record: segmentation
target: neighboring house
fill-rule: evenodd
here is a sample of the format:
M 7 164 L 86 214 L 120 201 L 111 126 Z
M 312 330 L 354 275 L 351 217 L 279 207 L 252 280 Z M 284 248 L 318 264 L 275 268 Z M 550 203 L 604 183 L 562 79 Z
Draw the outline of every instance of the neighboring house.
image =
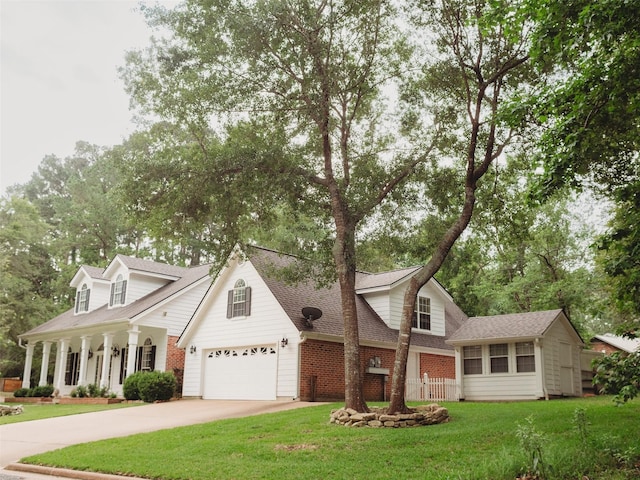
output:
M 456 377 L 458 381 L 460 398 L 468 400 L 514 400 L 548 398 L 554 396 L 578 396 L 582 394 L 580 354 L 584 344 L 579 334 L 568 319 L 563 310 L 537 312 L 470 318 L 446 341 L 456 349 Z
M 82 266 L 69 284 L 77 290 L 74 308 L 19 336 L 21 344 L 26 343 L 26 359 L 22 387 L 29 387 L 35 345 L 42 343 L 42 365 L 38 385 L 49 383 L 48 368 L 51 354 L 55 355 L 55 366 L 52 383 L 62 395 L 68 395 L 77 385 L 98 384 L 118 394 L 122 394 L 122 385 L 127 375 L 139 370 L 182 371 L 184 363 L 184 352 L 176 347 L 176 341 L 210 285 L 209 265 L 187 268 L 177 267 L 118 254 L 105 269 Z
M 597 335 L 592 338 L 590 342 L 592 350 L 603 353 L 607 355 L 618 352 L 632 353 L 640 349 L 640 338 L 633 339 L 611 334 L 604 334 L 602 335 Z
M 343 325 L 339 287 L 335 283 L 331 288 L 317 288 L 313 280 L 294 285 L 278 279 L 277 269 L 291 265 L 295 258 L 265 249 L 253 247 L 244 255 L 238 252 L 231 256 L 226 267 L 219 273 L 179 340 L 178 347 L 186 350 L 183 391 L 184 397 L 202 397 L 208 399 L 262 399 L 299 398 L 305 400 L 332 400 L 344 398 L 344 366 Z M 361 368 L 365 399 L 380 400 L 388 398 L 399 325 L 405 288 L 412 275 L 417 271 L 416 267 L 378 274 L 358 273 L 356 303 L 358 312 Z M 407 369 L 407 377 L 419 378 L 426 374 L 430 376 L 455 378 L 454 350 L 444 342 L 465 320 L 466 316 L 453 302 L 450 296 L 435 280 L 431 280 L 419 293 Z M 314 311 L 317 318 L 305 317 L 301 311 L 310 307 Z

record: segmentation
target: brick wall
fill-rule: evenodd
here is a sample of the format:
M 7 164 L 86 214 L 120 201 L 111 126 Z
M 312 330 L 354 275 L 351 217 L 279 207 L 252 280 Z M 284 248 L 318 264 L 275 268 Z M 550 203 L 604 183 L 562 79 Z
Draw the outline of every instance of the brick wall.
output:
M 344 399 L 344 348 L 342 344 L 323 341 L 308 340 L 301 345 L 300 390 L 300 399 L 304 401 L 314 400 L 321 401 L 335 401 Z M 388 349 L 369 347 L 361 347 L 360 352 L 361 373 L 363 377 L 363 393 L 366 401 L 381 401 L 388 400 L 390 396 L 391 378 L 395 356 L 395 349 Z M 420 365 L 421 375 L 426 372 L 429 376 L 436 377 L 455 378 L 455 358 L 428 354 L 420 354 Z M 369 360 L 375 357 L 380 357 L 382 368 L 388 368 L 390 372 L 389 380 L 385 383 L 385 375 L 364 373 L 369 364 Z
M 179 337 L 175 336 L 168 336 L 167 345 L 167 353 L 165 371 L 169 372 L 173 372 L 176 377 L 178 386 L 178 394 L 181 394 L 182 390 L 185 358 L 185 350 L 181 349 L 176 346 Z
M 455 358 L 452 357 L 421 353 L 420 356 L 420 371 L 421 377 L 425 372 L 429 377 L 438 378 L 446 378 L 455 379 Z
M 619 351 L 620 350 L 616 348 L 607 343 L 598 341 L 592 341 L 591 346 L 593 350 L 599 352 L 603 352 L 607 355 L 609 355 L 615 352 Z

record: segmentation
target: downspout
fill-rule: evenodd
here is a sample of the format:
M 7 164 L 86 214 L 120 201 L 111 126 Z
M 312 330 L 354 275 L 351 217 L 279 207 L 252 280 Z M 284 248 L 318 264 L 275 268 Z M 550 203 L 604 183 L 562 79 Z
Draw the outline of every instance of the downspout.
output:
M 300 332 L 300 340 L 298 344 L 298 370 L 297 375 L 298 379 L 297 386 L 297 396 L 292 399 L 295 400 L 300 398 L 301 379 L 302 379 L 301 373 L 302 367 L 302 344 L 306 342 L 307 338 L 304 334 L 304 332 Z

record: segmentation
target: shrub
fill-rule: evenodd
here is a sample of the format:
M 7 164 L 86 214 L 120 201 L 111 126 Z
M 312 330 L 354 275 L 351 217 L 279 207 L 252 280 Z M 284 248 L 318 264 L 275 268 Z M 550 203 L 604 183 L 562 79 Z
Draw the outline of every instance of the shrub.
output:
M 128 400 L 141 400 L 138 384 L 140 379 L 145 372 L 140 371 L 134 373 L 126 378 L 123 385 L 123 396 Z
M 50 397 L 53 393 L 55 388 L 51 385 L 44 385 L 42 386 L 38 386 L 31 389 L 30 390 L 30 394 L 27 396 L 36 397 Z
M 88 394 L 87 387 L 83 386 L 84 385 L 79 385 L 71 392 L 71 396 L 74 397 L 74 395 L 80 398 L 84 398 L 88 396 Z
M 172 398 L 176 392 L 177 382 L 173 373 L 169 372 L 157 372 L 137 372 L 127 377 L 123 386 L 123 394 L 127 400 L 142 400 L 149 403 L 157 401 L 166 401 Z
M 13 392 L 13 396 L 18 398 L 21 397 L 27 397 L 29 393 L 29 389 L 25 388 L 19 388 Z
M 173 373 L 169 372 L 149 372 L 142 376 L 139 383 L 140 398 L 145 402 L 166 401 L 170 400 L 175 394 L 177 383 L 176 379 Z
M 108 387 L 104 386 L 105 387 L 99 387 L 99 385 L 94 383 L 95 384 L 89 384 L 87 387 L 88 396 L 94 398 L 103 398 L 107 397 L 108 393 Z

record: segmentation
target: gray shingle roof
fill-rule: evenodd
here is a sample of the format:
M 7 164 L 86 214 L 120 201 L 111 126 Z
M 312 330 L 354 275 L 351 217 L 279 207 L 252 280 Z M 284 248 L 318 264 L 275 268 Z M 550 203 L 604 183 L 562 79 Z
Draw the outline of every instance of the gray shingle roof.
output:
M 111 309 L 104 305 L 88 313 L 75 315 L 73 308 L 21 335 L 24 339 L 36 335 L 68 330 L 72 330 L 104 324 L 125 322 L 133 319 L 147 310 L 205 277 L 209 275 L 210 265 L 202 265 L 197 267 L 187 268 L 177 267 L 182 269 L 182 276 L 178 280 L 170 282 L 166 285 L 125 306 Z
M 182 276 L 188 268 L 171 265 L 168 264 L 141 259 L 120 254 L 115 257 L 122 261 L 125 266 L 131 270 L 176 277 L 178 278 Z
M 640 349 L 640 338 L 633 339 L 615 335 L 607 333 L 602 335 L 596 335 L 594 338 L 609 344 L 614 347 L 627 352 L 630 353 Z
M 563 313 L 562 309 L 553 310 L 479 317 L 471 317 L 449 338 L 448 342 L 453 344 L 471 341 L 483 341 L 497 339 L 530 338 L 542 337 L 554 321 Z
M 100 280 L 104 280 L 103 274 L 104 270 L 103 268 L 96 267 L 87 265 L 83 265 L 81 268 L 88 274 L 90 278 Z
M 344 336 L 344 327 L 342 317 L 340 288 L 337 282 L 330 287 L 317 289 L 313 281 L 308 281 L 291 286 L 273 275 L 273 268 L 281 268 L 290 265 L 296 258 L 254 246 L 248 254 L 250 260 L 293 323 L 300 331 L 326 335 L 340 338 Z M 357 295 L 356 300 L 360 340 L 365 341 L 383 342 L 395 345 L 397 341 L 398 331 L 388 327 L 384 322 L 361 296 Z M 452 302 L 446 299 L 445 308 L 446 336 L 454 331 L 465 321 L 466 315 Z M 445 343 L 445 337 L 423 334 L 414 332 L 411 337 L 411 345 L 451 350 L 453 348 Z M 305 306 L 320 308 L 323 313 L 321 318 L 313 322 L 312 329 L 307 324 L 301 312 Z M 378 285 L 383 277 L 380 276 L 370 282 L 364 282 L 368 285 Z M 401 278 L 394 271 L 385 279 Z M 359 279 L 364 281 L 364 273 L 359 273 Z

